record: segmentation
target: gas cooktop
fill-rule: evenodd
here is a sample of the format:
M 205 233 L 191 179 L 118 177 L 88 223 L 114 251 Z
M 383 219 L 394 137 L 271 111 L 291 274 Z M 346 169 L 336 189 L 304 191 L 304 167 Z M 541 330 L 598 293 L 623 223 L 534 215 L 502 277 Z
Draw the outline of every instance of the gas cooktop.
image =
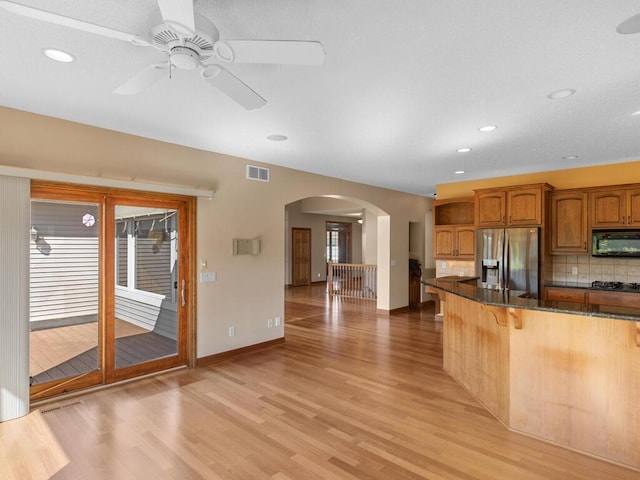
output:
M 640 283 L 625 283 L 621 282 L 601 281 L 594 281 L 591 285 L 591 289 L 602 290 L 618 291 L 631 292 L 640 292 Z

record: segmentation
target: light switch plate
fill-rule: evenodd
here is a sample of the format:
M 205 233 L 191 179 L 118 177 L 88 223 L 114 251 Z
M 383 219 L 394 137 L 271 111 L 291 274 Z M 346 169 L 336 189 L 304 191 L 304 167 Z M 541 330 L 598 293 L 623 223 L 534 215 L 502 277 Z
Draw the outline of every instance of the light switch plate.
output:
M 200 281 L 203 282 L 214 282 L 218 279 L 217 278 L 216 272 L 201 272 L 200 277 Z

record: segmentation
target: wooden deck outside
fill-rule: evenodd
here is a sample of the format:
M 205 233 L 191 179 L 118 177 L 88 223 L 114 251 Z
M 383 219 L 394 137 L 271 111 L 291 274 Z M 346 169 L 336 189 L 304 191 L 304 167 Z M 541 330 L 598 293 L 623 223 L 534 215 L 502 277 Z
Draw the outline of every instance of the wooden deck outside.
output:
M 30 358 L 30 373 L 33 385 L 75 376 L 97 370 L 98 366 L 97 344 L 98 340 L 98 322 L 92 322 L 83 324 L 30 332 L 31 351 Z M 176 353 L 177 346 L 175 341 L 122 320 L 116 320 L 116 366 L 120 368 Z

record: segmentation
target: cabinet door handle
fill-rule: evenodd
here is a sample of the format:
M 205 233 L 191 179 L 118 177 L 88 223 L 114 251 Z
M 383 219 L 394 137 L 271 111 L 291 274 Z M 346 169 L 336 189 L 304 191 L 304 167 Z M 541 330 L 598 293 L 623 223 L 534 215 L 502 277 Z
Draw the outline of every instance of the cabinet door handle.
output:
M 183 279 L 181 283 L 181 306 L 183 306 L 184 307 L 186 305 L 185 290 L 186 283 L 184 279 Z
M 510 214 L 509 218 L 509 222 L 511 225 L 512 221 L 512 217 Z
M 628 215 L 627 220 L 627 224 L 630 225 L 631 223 L 631 215 Z
M 587 249 L 587 242 L 585 241 L 584 244 L 584 248 L 586 252 Z

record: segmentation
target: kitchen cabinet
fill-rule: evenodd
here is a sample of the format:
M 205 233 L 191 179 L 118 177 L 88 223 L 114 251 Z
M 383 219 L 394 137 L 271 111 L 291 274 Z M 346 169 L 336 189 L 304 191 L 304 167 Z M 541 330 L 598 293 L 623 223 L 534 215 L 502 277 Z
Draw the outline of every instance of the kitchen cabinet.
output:
M 474 198 L 458 198 L 456 199 L 438 200 L 434 202 L 433 256 L 437 259 L 448 259 L 473 260 L 475 253 L 475 229 L 473 225 L 474 219 Z
M 583 191 L 564 191 L 562 192 L 552 192 L 550 196 L 551 208 L 551 241 L 550 254 L 566 254 L 570 253 L 581 254 L 588 253 L 588 194 Z
M 553 187 L 547 184 L 536 184 L 493 189 L 476 190 L 475 203 L 475 226 L 480 227 L 523 226 L 542 226 L 545 218 L 546 195 Z
M 636 188 L 631 189 L 617 188 L 613 189 L 600 189 L 592 191 L 590 195 L 591 201 L 591 228 L 603 228 L 612 227 L 616 228 L 635 227 L 640 227 L 640 189 Z
M 546 288 L 545 299 L 549 301 L 576 303 L 586 305 L 598 305 L 614 307 L 624 307 L 640 309 L 640 293 L 602 290 L 556 287 L 551 286 Z
M 476 192 L 476 218 L 475 222 L 477 227 L 494 226 L 502 226 L 506 225 L 506 191 L 497 191 L 494 190 L 490 191 Z
M 638 309 L 640 308 L 640 293 L 628 292 L 602 291 L 598 290 L 589 290 L 587 297 L 588 304 L 609 306 L 626 307 Z
M 583 304 L 587 304 L 587 290 L 585 289 L 572 288 L 554 287 L 547 287 L 546 290 L 545 299 L 549 301 L 567 302 Z
M 433 256 L 437 259 L 453 258 L 464 260 L 473 259 L 475 255 L 475 228 L 472 226 L 434 226 Z

